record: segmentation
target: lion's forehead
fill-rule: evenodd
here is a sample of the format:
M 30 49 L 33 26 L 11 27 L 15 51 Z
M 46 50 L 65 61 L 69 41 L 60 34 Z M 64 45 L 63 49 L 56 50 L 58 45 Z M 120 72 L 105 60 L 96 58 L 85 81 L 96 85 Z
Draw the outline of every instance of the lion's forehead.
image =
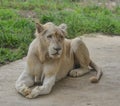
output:
M 47 23 L 43 25 L 45 28 L 46 29 L 50 29 L 48 28 L 52 29 L 55 29 L 57 26 L 54 24 L 50 22 Z
M 62 31 L 57 27 L 50 27 L 45 29 L 48 31 L 46 32 L 48 35 L 51 34 L 56 36 L 63 35 Z

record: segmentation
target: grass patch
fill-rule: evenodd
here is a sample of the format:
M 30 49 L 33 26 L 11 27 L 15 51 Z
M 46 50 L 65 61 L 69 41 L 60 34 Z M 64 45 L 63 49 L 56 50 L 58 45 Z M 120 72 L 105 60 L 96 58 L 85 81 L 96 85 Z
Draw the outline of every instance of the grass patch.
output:
M 34 17 L 39 19 L 41 23 L 45 23 L 49 21 L 51 21 L 58 25 L 62 23 L 66 23 L 68 26 L 68 38 L 72 38 L 76 36 L 79 36 L 86 33 L 92 33 L 101 32 L 107 34 L 120 35 L 120 7 L 119 5 L 115 7 L 112 11 L 104 6 L 99 6 L 96 4 L 83 5 L 79 4 L 82 2 L 73 2 L 69 0 L 63 0 L 65 1 L 57 0 L 7 0 L 1 0 L 0 3 L 0 64 L 5 64 L 7 63 L 21 58 L 27 54 L 28 47 L 31 41 L 33 40 L 34 36 L 35 25 L 32 21 L 33 13 L 35 13 Z M 19 14 L 24 10 L 24 14 Z
M 31 22 L 31 20 L 24 18 L 20 17 L 17 13 L 17 10 L 11 9 L 0 9 L 0 17 L 1 15 L 0 20 L 0 64 L 5 64 L 12 61 L 19 59 L 26 55 L 28 46 L 29 44 L 32 40 L 34 38 L 33 33 L 35 27 L 33 22 Z

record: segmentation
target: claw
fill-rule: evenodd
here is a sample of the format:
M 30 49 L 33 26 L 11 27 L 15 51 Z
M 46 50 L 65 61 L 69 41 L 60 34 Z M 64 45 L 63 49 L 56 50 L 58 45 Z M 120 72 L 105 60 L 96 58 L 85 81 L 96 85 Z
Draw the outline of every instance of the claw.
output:
M 31 94 L 30 94 L 26 96 L 26 98 L 31 99 L 33 98 Z
M 31 93 L 31 89 L 27 88 L 26 88 L 22 90 L 22 94 L 25 96 L 29 95 Z

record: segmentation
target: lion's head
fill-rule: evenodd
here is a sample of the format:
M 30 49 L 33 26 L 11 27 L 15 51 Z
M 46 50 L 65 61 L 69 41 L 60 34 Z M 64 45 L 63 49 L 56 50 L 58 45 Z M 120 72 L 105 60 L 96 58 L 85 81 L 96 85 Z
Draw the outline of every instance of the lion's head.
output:
M 67 28 L 66 24 L 62 24 L 58 26 L 57 26 L 50 22 L 47 23 L 43 25 L 42 24 L 36 23 L 36 32 L 35 34 L 38 39 L 39 39 L 41 48 L 43 48 L 42 50 L 46 51 L 46 55 L 47 53 L 49 57 L 54 59 L 59 58 L 60 58 L 61 55 L 63 51 L 64 45 L 64 41 L 66 33 L 66 28 Z

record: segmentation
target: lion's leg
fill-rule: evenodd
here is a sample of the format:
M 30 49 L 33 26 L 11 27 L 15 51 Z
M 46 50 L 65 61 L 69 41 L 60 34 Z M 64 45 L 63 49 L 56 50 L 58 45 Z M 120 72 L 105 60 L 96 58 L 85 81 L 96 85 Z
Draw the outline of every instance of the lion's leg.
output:
M 56 61 L 51 64 L 49 63 L 46 63 L 44 68 L 43 69 L 43 73 L 44 75 L 43 80 L 43 84 L 40 86 L 36 86 L 28 96 L 25 97 L 29 98 L 34 98 L 40 95 L 42 95 L 47 94 L 51 92 L 53 86 L 54 86 L 56 80 L 56 76 L 58 69 L 57 71 L 58 68 L 56 67 L 60 64 L 58 63 Z
M 78 69 L 74 69 L 69 72 L 69 76 L 74 77 L 78 77 L 82 76 L 87 73 L 91 71 L 90 70 L 86 68 L 76 68 Z
M 55 76 L 51 76 L 51 77 L 46 76 L 44 79 L 43 84 L 42 86 L 36 86 L 28 96 L 25 97 L 30 98 L 34 98 L 40 95 L 51 93 L 49 92 L 51 91 L 53 86 L 55 83 Z
M 41 69 L 41 65 L 39 61 L 35 56 L 32 56 L 28 58 L 26 66 L 25 71 L 23 71 L 23 72 L 20 76 L 16 82 L 16 85 L 15 86 L 17 91 L 23 95 L 25 96 L 31 93 L 31 91 L 30 87 L 34 85 L 34 83 L 36 83 L 40 82 L 40 78 L 42 70 Z
M 25 96 L 31 93 L 31 89 L 29 87 L 33 85 L 34 83 L 33 77 L 27 72 L 26 71 L 22 72 L 22 73 L 16 82 L 15 87 L 18 92 L 24 96 Z
M 79 64 L 81 66 L 79 68 L 71 70 L 69 73 L 70 76 L 74 77 L 78 77 L 83 75 L 89 72 L 90 71 L 89 68 L 90 61 L 89 54 L 88 50 L 84 43 L 79 39 L 81 38 L 77 38 L 73 39 L 73 41 L 71 42 L 71 46 L 74 54 L 75 59 L 74 57 L 75 61 L 75 64 Z
M 95 69 L 95 70 L 97 73 L 97 75 L 90 78 L 90 80 L 93 84 L 94 83 L 98 82 L 102 75 L 102 71 L 101 68 L 100 68 L 90 59 L 88 50 L 84 43 L 79 39 L 81 38 L 77 38 L 73 39 L 73 40 L 71 44 L 72 49 L 74 54 L 75 60 L 75 65 L 78 65 L 79 63 L 80 67 L 80 68 L 72 70 L 69 74 L 71 76 L 75 77 L 83 75 L 90 71 L 89 68 L 89 66 L 94 69 Z

